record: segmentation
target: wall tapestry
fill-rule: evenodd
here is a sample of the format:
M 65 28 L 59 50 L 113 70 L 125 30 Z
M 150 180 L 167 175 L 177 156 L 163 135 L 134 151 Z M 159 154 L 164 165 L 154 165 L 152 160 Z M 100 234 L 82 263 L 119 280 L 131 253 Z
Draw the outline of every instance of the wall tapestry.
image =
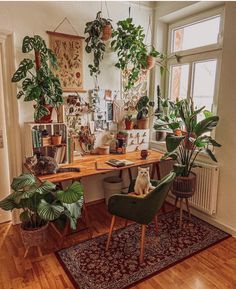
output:
M 83 86 L 83 43 L 84 37 L 79 36 L 47 31 L 49 35 L 49 43 L 50 47 L 56 55 L 58 63 L 60 69 L 56 71 L 56 75 L 60 78 L 62 87 L 64 92 L 80 92 L 84 91 Z

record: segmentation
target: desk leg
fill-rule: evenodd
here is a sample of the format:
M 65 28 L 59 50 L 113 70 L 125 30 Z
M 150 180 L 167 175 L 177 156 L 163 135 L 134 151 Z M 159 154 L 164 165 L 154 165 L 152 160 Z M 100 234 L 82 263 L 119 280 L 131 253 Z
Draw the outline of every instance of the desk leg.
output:
M 90 223 L 90 219 L 89 218 L 86 204 L 84 202 L 83 208 L 83 212 L 86 226 L 88 230 L 88 235 L 90 240 L 92 238 L 93 234 Z
M 131 168 L 128 168 L 129 175 L 130 183 L 132 182 L 133 178 L 132 177 L 132 173 Z
M 156 165 L 157 164 L 153 163 L 152 166 L 151 179 L 154 179 L 155 175 Z
M 158 163 L 157 161 L 156 166 L 157 179 L 160 180 L 161 178 L 159 165 L 159 161 Z

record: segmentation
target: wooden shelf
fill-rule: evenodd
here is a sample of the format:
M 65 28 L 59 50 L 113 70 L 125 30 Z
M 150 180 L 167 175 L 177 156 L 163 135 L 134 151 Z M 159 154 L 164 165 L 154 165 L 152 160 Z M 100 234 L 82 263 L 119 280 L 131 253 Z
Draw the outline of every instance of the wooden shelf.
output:
M 63 143 L 62 144 L 54 145 L 53 144 L 44 146 L 36 147 L 32 149 L 35 149 L 43 148 L 50 147 L 61 146 L 65 146 L 68 144 Z

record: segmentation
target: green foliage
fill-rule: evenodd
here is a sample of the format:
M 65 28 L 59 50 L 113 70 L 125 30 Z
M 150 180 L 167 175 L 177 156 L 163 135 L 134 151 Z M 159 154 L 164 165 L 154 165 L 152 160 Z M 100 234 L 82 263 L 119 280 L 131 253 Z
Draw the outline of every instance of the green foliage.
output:
M 203 109 L 205 108 L 195 109 L 191 99 L 185 99 L 174 102 L 162 99 L 162 112 L 157 112 L 157 120 L 154 126 L 155 129 L 163 129 L 168 131 L 169 133 L 166 138 L 166 145 L 167 151 L 162 159 L 172 158 L 183 168 L 182 172 L 182 176 L 188 176 L 192 168 L 196 166 L 195 162 L 196 158 L 200 152 L 205 152 L 213 161 L 218 162 L 213 151 L 214 147 L 220 147 L 221 145 L 215 141 L 212 137 L 205 134 L 212 131 L 217 125 L 220 117 L 212 115 L 213 114 Z M 197 115 L 203 112 L 205 118 L 201 121 L 197 121 Z
M 135 108 L 138 112 L 137 117 L 137 119 L 142 119 L 148 117 L 149 113 L 149 108 L 154 106 L 154 102 L 149 100 L 148 96 L 142 96 L 138 101 Z
M 70 186 L 64 190 L 56 191 L 56 187 L 53 183 L 46 181 L 39 184 L 34 175 L 25 173 L 14 179 L 11 185 L 13 192 L 4 199 L 0 201 L 0 208 L 7 211 L 10 211 L 14 209 L 23 209 L 23 211 L 20 215 L 20 218 L 23 223 L 24 227 L 28 227 L 29 229 L 41 227 L 47 221 L 53 221 L 62 217 L 65 216 L 69 218 L 71 223 L 71 228 L 75 228 L 77 220 L 80 215 L 83 202 L 83 187 L 79 182 L 75 182 Z
M 89 35 L 88 36 L 85 40 L 86 46 L 85 45 L 85 50 L 88 54 L 93 53 L 93 64 L 89 64 L 88 66 L 90 70 L 90 75 L 95 77 L 97 80 L 97 77 L 100 73 L 100 63 L 104 56 L 106 46 L 102 39 L 101 40 L 102 35 L 102 31 L 104 26 L 109 25 L 112 27 L 111 23 L 112 19 L 106 19 L 101 17 L 101 11 L 99 11 L 96 16 L 96 20 L 86 23 L 86 25 L 84 33 Z
M 124 88 L 127 90 L 133 87 L 135 83 L 138 79 L 142 69 L 146 69 L 147 65 L 147 57 L 149 54 L 147 45 L 144 43 L 145 35 L 143 27 L 139 25 L 137 26 L 133 24 L 133 18 L 128 18 L 118 22 L 117 25 L 117 29 L 113 33 L 113 39 L 111 43 L 111 47 L 117 52 L 118 62 L 114 65 L 118 68 L 124 71 L 128 71 L 128 79 L 127 86 Z M 150 55 L 154 57 L 159 57 L 164 59 L 164 55 L 156 51 L 153 46 Z
M 35 59 L 34 61 L 30 59 L 26 58 L 21 61 L 18 68 L 12 77 L 11 82 L 21 82 L 22 90 L 18 91 L 17 98 L 19 99 L 24 96 L 24 101 L 36 101 L 35 112 L 34 117 L 36 121 L 49 113 L 49 110 L 44 107 L 45 104 L 50 104 L 51 106 L 56 108 L 63 103 L 62 93 L 63 93 L 61 86 L 60 81 L 53 73 L 50 67 L 51 65 L 53 69 L 57 69 L 57 60 L 55 55 L 52 50 L 48 49 L 44 40 L 38 35 L 34 35 L 33 37 L 27 36 L 24 37 L 22 45 L 22 53 L 30 53 L 33 51 L 35 55 Z

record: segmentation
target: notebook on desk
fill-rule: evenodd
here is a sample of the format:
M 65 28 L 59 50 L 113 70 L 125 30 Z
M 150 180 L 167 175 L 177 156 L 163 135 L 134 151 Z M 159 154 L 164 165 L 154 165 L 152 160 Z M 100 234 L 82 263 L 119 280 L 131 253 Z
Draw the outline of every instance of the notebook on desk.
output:
M 131 161 L 126 159 L 119 160 L 117 159 L 111 159 L 107 161 L 106 162 L 106 163 L 112 166 L 119 167 L 128 166 L 133 164 L 135 163 Z

